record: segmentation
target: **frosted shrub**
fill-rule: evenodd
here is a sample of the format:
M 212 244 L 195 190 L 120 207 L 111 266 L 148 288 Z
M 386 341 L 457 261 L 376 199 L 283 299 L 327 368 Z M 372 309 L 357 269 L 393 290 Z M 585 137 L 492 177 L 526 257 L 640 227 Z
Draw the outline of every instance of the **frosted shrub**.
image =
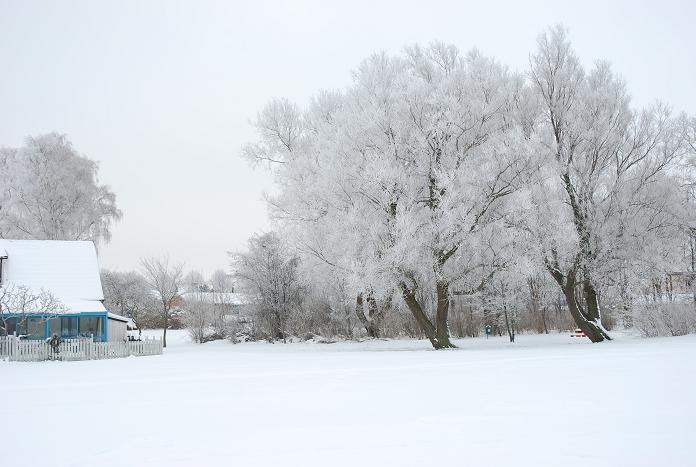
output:
M 651 304 L 639 305 L 634 309 L 633 320 L 635 328 L 639 330 L 644 337 L 669 336 L 678 336 L 696 332 L 696 309 L 693 304 L 679 303 L 649 303 Z
M 198 301 L 190 301 L 187 305 L 184 314 L 184 323 L 193 341 L 197 343 L 203 343 L 209 340 L 213 332 L 212 323 L 213 325 L 213 314 L 210 306 L 206 303 Z

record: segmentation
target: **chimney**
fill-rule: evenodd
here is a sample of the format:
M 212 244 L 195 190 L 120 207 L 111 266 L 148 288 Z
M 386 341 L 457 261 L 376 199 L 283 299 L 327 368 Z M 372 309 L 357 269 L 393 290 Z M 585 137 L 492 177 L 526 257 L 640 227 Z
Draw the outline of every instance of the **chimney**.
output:
M 0 249 L 0 286 L 4 285 L 3 284 L 3 278 L 4 262 L 8 259 L 8 255 L 6 251 L 4 249 Z

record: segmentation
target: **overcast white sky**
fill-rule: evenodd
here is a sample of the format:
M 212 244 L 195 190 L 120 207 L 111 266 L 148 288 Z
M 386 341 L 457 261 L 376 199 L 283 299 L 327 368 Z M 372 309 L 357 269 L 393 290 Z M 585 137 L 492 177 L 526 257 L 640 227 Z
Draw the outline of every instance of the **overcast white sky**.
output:
M 165 254 L 205 273 L 228 266 L 226 251 L 241 249 L 252 232 L 270 228 L 261 193 L 270 188 L 270 178 L 259 170 L 253 170 L 239 157 L 240 147 L 255 136 L 249 121 L 271 97 L 285 96 L 303 105 L 320 88 L 341 88 L 349 82 L 351 69 L 374 51 L 398 52 L 405 44 L 443 40 L 466 50 L 474 46 L 516 69 L 525 69 L 539 31 L 559 21 L 569 27 L 575 48 L 585 64 L 607 57 L 627 81 L 635 102 L 646 105 L 658 98 L 678 109 L 696 115 L 696 1 L 637 2 L 577 1 L 472 2 L 466 1 L 264 1 L 244 2 L 222 1 L 0 1 L 0 145 L 18 146 L 25 136 L 52 131 L 65 132 L 80 152 L 100 162 L 100 180 L 112 186 L 125 217 L 113 230 L 113 241 L 101 250 L 101 265 L 124 270 L 137 267 L 140 256 Z

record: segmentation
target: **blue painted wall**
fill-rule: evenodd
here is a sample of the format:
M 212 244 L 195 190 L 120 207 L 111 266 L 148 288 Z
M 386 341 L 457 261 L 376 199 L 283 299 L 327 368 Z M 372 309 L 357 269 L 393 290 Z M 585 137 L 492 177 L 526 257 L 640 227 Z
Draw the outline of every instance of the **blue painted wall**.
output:
M 45 320 L 44 327 L 44 333 L 43 337 L 31 337 L 34 339 L 46 339 L 51 337 L 50 330 L 50 321 L 54 319 L 69 318 L 77 318 L 77 333 L 73 335 L 62 335 L 61 338 L 76 338 L 80 336 L 80 317 L 100 317 L 102 321 L 102 335 L 94 336 L 94 341 L 106 342 L 108 339 L 108 327 L 109 321 L 107 312 L 84 312 L 80 313 L 68 313 L 57 315 L 35 314 L 6 314 L 4 318 L 35 319 Z

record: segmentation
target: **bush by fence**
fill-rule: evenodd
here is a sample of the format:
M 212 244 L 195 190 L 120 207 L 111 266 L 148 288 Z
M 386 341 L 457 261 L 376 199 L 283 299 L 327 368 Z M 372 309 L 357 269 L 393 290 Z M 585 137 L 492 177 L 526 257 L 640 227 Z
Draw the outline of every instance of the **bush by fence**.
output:
M 162 341 L 158 339 L 149 339 L 141 341 L 107 342 L 94 342 L 90 339 L 75 339 L 63 340 L 55 350 L 48 342 L 33 340 L 21 340 L 12 336 L 0 337 L 0 360 L 19 361 L 35 361 L 58 360 L 66 361 L 107 359 L 134 356 L 162 355 Z

